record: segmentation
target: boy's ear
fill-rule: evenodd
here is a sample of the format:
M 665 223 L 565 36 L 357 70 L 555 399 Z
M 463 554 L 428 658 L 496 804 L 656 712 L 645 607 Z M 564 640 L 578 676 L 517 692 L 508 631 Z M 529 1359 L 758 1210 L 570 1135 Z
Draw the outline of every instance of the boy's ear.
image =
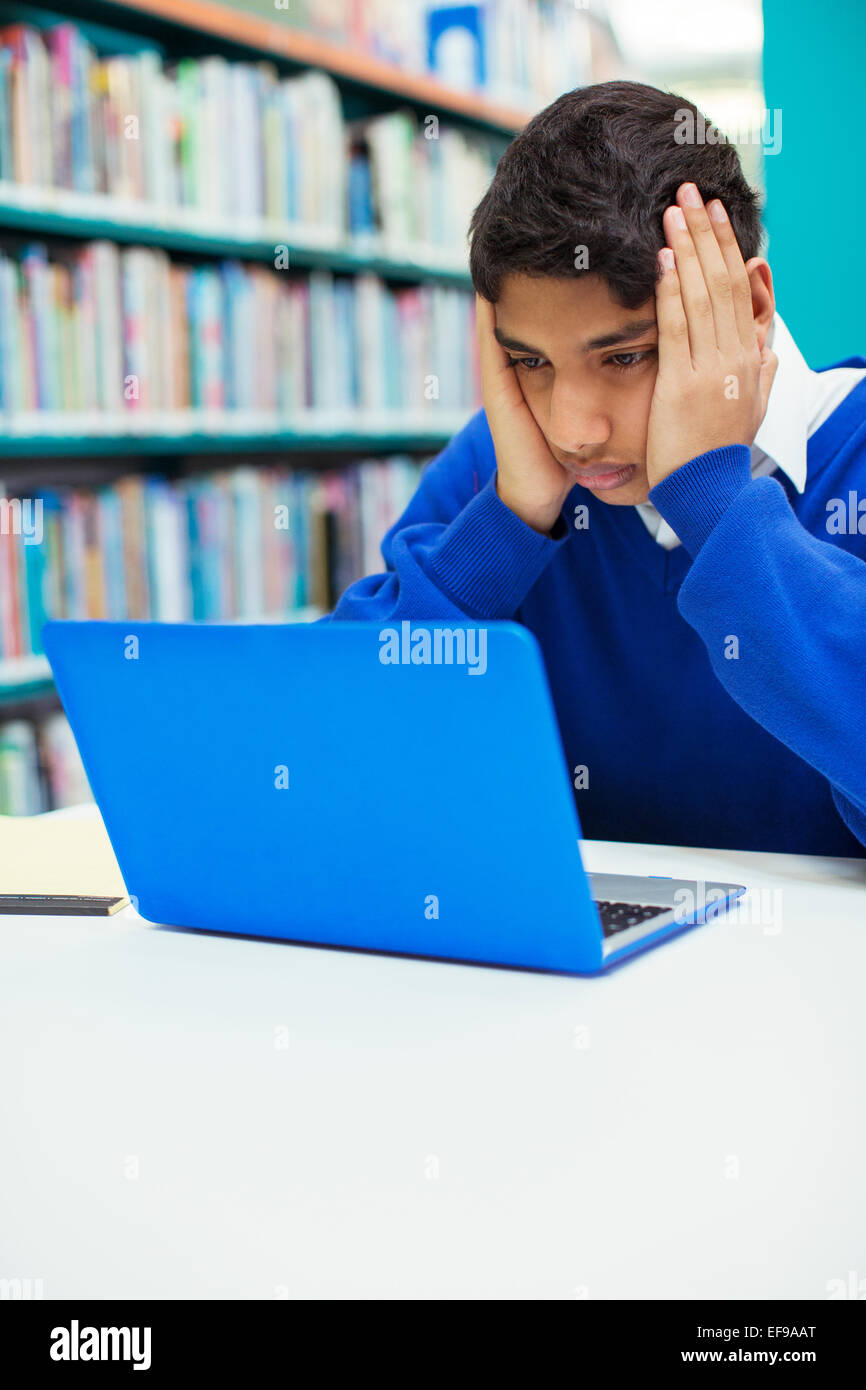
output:
M 766 258 L 755 257 L 747 261 L 745 267 L 749 278 L 752 297 L 752 306 L 758 343 L 763 350 L 775 312 L 775 301 L 772 272 Z

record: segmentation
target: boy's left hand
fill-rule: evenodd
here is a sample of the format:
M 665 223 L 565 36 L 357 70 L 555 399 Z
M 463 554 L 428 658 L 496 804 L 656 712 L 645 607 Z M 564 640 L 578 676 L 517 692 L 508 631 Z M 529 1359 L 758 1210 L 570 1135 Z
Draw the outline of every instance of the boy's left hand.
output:
M 722 213 L 719 220 L 711 219 L 694 184 L 683 184 L 677 192 L 677 205 L 666 208 L 663 225 L 668 244 L 658 255 L 664 271 L 655 288 L 659 335 L 658 370 L 649 416 L 646 465 L 650 488 L 693 458 L 715 448 L 737 444 L 751 445 L 764 417 L 779 358 L 767 347 L 759 348 L 748 275 L 730 221 L 718 199 L 707 206 Z M 696 201 L 689 203 L 689 190 Z

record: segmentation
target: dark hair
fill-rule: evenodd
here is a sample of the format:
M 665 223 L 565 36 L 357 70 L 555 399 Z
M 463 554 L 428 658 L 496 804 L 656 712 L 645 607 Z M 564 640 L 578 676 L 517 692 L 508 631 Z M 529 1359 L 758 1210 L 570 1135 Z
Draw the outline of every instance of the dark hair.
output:
M 503 277 L 511 272 L 564 277 L 593 272 L 602 276 L 622 306 L 633 309 L 653 296 L 658 273 L 656 255 L 665 242 L 661 216 L 683 181 L 694 181 L 705 200 L 720 197 L 727 211 L 745 261 L 760 253 L 761 225 L 758 196 L 745 179 L 735 147 L 686 98 L 632 81 L 611 81 L 569 91 L 533 117 L 500 158 L 490 186 L 473 213 L 470 228 L 470 270 L 475 289 L 489 301 L 498 299 Z M 586 246 L 586 269 L 575 268 L 575 247 Z

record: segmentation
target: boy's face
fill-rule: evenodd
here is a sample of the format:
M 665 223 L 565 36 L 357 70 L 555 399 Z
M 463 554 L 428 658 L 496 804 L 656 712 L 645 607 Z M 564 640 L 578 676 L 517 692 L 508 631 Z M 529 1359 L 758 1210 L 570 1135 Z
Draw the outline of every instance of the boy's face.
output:
M 606 282 L 600 276 L 585 274 L 566 279 L 511 274 L 505 277 L 495 307 L 497 339 L 512 361 L 527 404 L 555 459 L 580 483 L 609 504 L 632 505 L 646 500 L 649 488 L 645 466 L 648 423 L 658 364 L 658 334 L 654 296 L 636 310 L 623 309 L 612 296 Z

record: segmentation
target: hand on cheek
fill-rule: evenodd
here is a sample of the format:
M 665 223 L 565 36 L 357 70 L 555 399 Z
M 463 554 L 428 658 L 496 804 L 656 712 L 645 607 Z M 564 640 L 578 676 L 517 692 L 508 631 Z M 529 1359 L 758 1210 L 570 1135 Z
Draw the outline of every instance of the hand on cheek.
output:
M 693 458 L 712 449 L 735 444 L 751 445 L 765 414 L 778 359 L 770 349 L 758 345 L 749 278 L 727 214 L 717 199 L 706 208 L 695 185 L 685 183 L 678 191 L 678 203 L 665 211 L 664 224 L 667 246 L 658 254 L 662 272 L 655 289 L 659 335 L 658 368 L 650 410 L 647 441 L 647 474 L 650 488 Z

